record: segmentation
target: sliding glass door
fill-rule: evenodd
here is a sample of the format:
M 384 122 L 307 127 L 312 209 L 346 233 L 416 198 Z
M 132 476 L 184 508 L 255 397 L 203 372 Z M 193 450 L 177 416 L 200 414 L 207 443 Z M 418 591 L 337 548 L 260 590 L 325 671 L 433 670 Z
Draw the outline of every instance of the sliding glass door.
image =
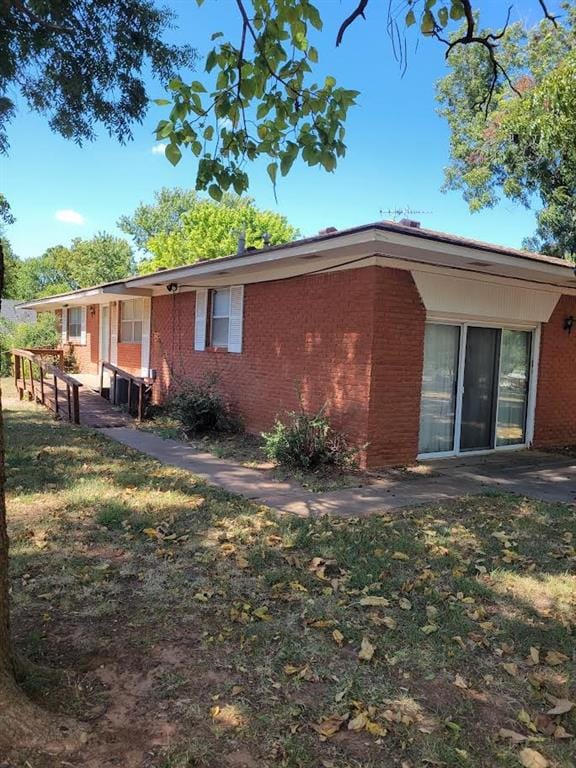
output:
M 421 453 L 434 453 L 451 452 L 454 448 L 454 433 L 458 364 L 461 328 L 457 326 L 427 323 L 425 331 L 424 356 L 419 449 Z
M 532 351 L 532 332 L 528 331 L 458 324 L 427 323 L 425 333 L 419 448 L 421 454 L 446 454 L 525 444 Z

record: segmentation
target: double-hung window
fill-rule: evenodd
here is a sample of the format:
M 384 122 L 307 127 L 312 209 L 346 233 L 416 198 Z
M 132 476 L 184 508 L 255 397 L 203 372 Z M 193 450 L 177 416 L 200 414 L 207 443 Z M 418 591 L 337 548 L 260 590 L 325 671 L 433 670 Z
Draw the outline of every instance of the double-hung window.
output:
M 68 342 L 80 343 L 82 339 L 82 330 L 84 312 L 82 307 L 70 307 L 68 310 Z
M 215 347 L 228 348 L 229 338 L 230 309 L 230 288 L 223 288 L 211 290 L 210 299 L 210 346 Z
M 120 305 L 120 343 L 141 343 L 142 339 L 143 309 L 143 303 L 142 299 L 133 299 L 135 300 L 122 301 Z

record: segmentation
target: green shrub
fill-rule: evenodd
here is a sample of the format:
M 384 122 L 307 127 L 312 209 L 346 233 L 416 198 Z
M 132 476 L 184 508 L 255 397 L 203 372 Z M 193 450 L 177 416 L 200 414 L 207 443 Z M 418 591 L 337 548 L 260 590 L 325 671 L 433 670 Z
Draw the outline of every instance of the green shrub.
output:
M 194 437 L 217 433 L 229 433 L 241 431 L 241 421 L 230 405 L 216 389 L 216 380 L 214 376 L 210 376 L 198 383 L 187 382 L 184 389 L 173 397 L 168 404 L 167 410 L 180 421 L 187 436 Z
M 59 341 L 55 316 L 51 313 L 40 313 L 34 323 L 18 323 L 4 319 L 0 319 L 0 372 L 2 376 L 8 376 L 11 372 L 10 350 L 14 348 L 56 348 Z
M 343 468 L 351 466 L 355 461 L 356 450 L 349 446 L 344 435 L 332 429 L 323 407 L 317 414 L 308 414 L 303 410 L 288 413 L 286 422 L 277 419 L 271 432 L 263 434 L 265 453 L 270 460 L 293 469 L 314 470 L 324 466 Z

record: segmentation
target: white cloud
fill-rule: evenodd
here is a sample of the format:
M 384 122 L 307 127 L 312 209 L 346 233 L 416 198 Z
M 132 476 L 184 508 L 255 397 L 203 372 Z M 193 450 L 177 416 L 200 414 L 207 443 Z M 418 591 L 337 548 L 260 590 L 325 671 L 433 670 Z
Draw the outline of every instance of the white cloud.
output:
M 57 221 L 74 224 L 81 225 L 85 223 L 84 217 L 78 212 L 72 209 L 61 209 L 56 211 L 54 217 Z
M 167 143 L 157 143 L 151 148 L 151 152 L 154 154 L 159 154 L 164 155 L 167 145 Z

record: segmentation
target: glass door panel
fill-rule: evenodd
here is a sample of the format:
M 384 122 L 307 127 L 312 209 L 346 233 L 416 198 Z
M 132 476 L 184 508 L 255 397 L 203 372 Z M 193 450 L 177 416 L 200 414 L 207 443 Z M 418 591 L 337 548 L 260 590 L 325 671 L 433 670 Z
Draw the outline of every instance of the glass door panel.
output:
M 496 431 L 496 446 L 520 444 L 525 443 L 525 433 L 528 397 L 532 339 L 532 332 L 518 331 L 502 329 L 498 398 L 498 405 Z
M 461 451 L 486 449 L 494 447 L 494 430 L 497 387 L 497 372 L 499 353 L 500 330 L 492 328 L 469 327 L 467 331 L 464 376 L 464 390 L 462 400 L 462 417 L 460 439 L 460 447 Z
M 421 405 L 419 451 L 424 454 L 446 452 L 452 451 L 454 447 L 454 428 L 456 404 L 456 391 L 460 338 L 460 326 L 427 323 L 425 328 L 424 359 Z

